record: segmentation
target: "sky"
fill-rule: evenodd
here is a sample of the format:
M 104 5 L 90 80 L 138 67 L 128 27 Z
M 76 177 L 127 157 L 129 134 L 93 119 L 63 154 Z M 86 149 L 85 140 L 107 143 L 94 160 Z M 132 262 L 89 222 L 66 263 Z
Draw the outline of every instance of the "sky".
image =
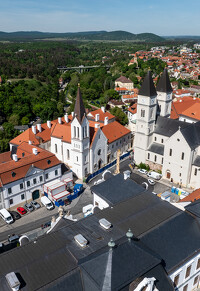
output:
M 179 35 L 200 35 L 200 0 L 166 0 L 168 1 L 159 0 L 70 0 L 0 0 L 0 31 L 8 32 L 19 31 L 66 32 L 92 31 L 105 30 L 107 31 L 122 30 L 135 33 L 151 32 L 162 36 Z

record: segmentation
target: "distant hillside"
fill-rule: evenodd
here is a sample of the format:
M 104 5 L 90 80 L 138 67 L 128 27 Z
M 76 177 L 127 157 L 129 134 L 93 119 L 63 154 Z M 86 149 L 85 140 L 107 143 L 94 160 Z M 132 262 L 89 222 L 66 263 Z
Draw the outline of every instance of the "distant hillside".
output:
M 114 31 L 110 32 L 104 31 L 90 31 L 86 32 L 68 33 L 53 33 L 33 31 L 17 31 L 19 32 L 14 32 L 10 33 L 0 32 L 0 40 L 16 41 L 29 40 L 56 38 L 62 38 L 70 40 L 89 40 L 122 41 L 130 41 L 153 42 L 160 42 L 165 40 L 161 37 L 152 33 L 148 33 L 134 34 L 129 32 L 123 31 Z

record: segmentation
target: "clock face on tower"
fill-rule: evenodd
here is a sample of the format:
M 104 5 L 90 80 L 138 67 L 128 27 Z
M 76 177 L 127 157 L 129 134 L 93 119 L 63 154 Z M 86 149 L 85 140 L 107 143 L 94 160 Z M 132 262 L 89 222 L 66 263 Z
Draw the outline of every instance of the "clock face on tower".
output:
M 151 99 L 151 104 L 154 104 L 154 99 Z
M 167 97 L 168 101 L 170 98 L 170 94 L 168 94 Z

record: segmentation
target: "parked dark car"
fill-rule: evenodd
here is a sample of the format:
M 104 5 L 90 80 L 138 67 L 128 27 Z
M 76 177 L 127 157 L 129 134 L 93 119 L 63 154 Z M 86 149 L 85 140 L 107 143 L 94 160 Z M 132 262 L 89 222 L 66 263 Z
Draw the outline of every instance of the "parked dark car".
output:
M 41 206 L 39 203 L 33 200 L 33 201 L 30 202 L 31 205 L 36 209 L 40 208 Z
M 17 220 L 21 218 L 21 216 L 18 212 L 14 211 L 9 211 L 11 215 L 14 220 Z
M 14 234 L 10 236 L 8 236 L 8 242 L 10 243 L 14 243 L 19 242 L 19 236 Z
M 24 206 L 25 209 L 31 212 L 32 210 L 33 212 L 34 208 L 30 203 L 26 203 Z

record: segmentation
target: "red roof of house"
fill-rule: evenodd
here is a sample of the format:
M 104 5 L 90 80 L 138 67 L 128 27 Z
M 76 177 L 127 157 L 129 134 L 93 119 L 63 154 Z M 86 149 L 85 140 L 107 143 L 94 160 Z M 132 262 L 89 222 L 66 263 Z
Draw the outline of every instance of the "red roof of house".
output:
M 178 119 L 181 114 L 182 116 L 184 111 L 185 112 L 184 115 L 186 115 L 188 109 L 194 105 L 197 104 L 200 104 L 200 99 L 191 97 L 187 96 L 189 97 L 184 97 L 180 98 L 176 101 L 173 101 L 172 103 L 171 114 L 170 118 L 174 119 Z M 199 109 L 199 105 L 198 106 Z M 190 112 L 189 110 L 188 112 Z M 194 119 L 194 116 L 193 117 Z
M 30 167 L 36 167 L 43 170 L 50 168 L 56 165 L 60 164 L 60 162 L 56 157 L 56 156 L 48 151 L 45 150 L 35 146 L 29 145 L 28 143 L 24 142 L 22 144 L 18 146 L 17 151 L 16 153 L 18 157 L 18 161 L 16 163 L 14 160 L 10 160 L 3 162 L 0 163 L 0 180 L 2 185 L 4 185 L 20 179 L 25 177 L 26 174 Z M 37 148 L 38 153 L 36 155 L 32 153 L 32 148 Z M 24 157 L 22 157 L 22 153 L 24 153 Z M 11 151 L 7 153 L 11 154 Z M 1 157 L 0 160 L 2 160 Z
M 189 201 L 194 202 L 196 200 L 200 199 L 200 189 L 197 189 L 191 193 L 186 197 L 179 201 L 180 202 L 191 202 Z
M 111 143 L 116 140 L 132 132 L 126 128 L 116 121 L 115 121 L 113 122 L 112 122 L 102 128 L 102 131 L 108 140 L 108 143 Z
M 120 76 L 119 78 L 115 80 L 115 82 L 128 83 L 134 83 L 132 81 L 124 76 Z
M 137 104 L 133 104 L 132 106 L 128 108 L 128 111 L 133 114 L 136 114 L 137 112 Z
M 106 116 L 107 117 L 108 117 L 109 120 L 114 118 L 116 117 L 107 111 L 104 113 L 101 109 L 97 109 L 97 110 L 92 111 L 87 115 L 91 117 L 91 114 L 95 120 L 95 115 L 98 114 L 99 114 L 99 121 L 102 121 L 103 122 Z

